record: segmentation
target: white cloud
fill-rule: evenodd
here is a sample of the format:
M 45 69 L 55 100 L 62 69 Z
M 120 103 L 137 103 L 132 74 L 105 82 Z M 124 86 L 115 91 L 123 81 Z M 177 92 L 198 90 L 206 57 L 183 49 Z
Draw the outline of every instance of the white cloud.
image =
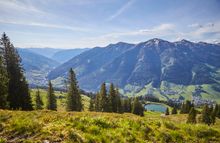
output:
M 130 7 L 135 0 L 130 0 L 126 3 L 120 8 L 112 15 L 106 20 L 109 21 L 110 21 L 114 19 L 120 15 Z
M 2 11 L 13 12 L 11 11 L 15 12 L 13 11 L 22 12 L 29 12 L 40 13 L 44 13 L 43 11 L 34 6 L 31 2 L 32 1 L 26 0 L 27 1 L 11 0 L 1 0 L 0 3 L 0 10 Z
M 12 24 L 19 25 L 33 26 L 40 27 L 51 28 L 60 29 L 64 29 L 74 31 L 78 31 L 82 32 L 91 31 L 90 29 L 79 27 L 64 25 L 60 25 L 45 23 L 38 22 L 22 21 L 18 21 L 4 20 L 0 20 L 0 23 Z

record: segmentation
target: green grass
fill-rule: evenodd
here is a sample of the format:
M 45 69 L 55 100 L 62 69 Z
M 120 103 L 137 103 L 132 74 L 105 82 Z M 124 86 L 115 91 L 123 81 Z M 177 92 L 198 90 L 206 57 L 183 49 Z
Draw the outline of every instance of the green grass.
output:
M 66 99 L 66 97 L 67 93 L 58 91 L 55 91 L 55 95 L 57 98 L 57 110 L 60 111 L 65 111 Z M 90 98 L 84 95 L 81 95 L 82 99 L 83 106 L 85 111 L 87 111 L 89 107 L 90 99 Z M 46 108 L 47 95 L 47 91 L 43 89 L 40 89 L 40 95 L 42 99 L 44 104 L 44 108 Z M 34 107 L 35 105 L 34 100 L 35 102 L 36 89 L 31 89 L 31 95 L 33 103 Z
M 161 84 L 160 88 L 153 88 L 151 84 L 146 85 L 145 87 L 140 90 L 135 90 L 141 87 L 129 85 L 126 86 L 127 91 L 125 93 L 125 91 L 121 89 L 120 92 L 128 96 L 142 96 L 147 94 L 150 89 L 152 91 L 154 96 L 158 98 L 160 100 L 166 101 L 168 99 L 165 97 L 172 98 L 178 98 L 181 96 L 182 96 L 186 99 L 184 100 L 192 100 L 192 94 L 195 90 L 196 89 L 196 85 L 188 85 L 190 86 L 179 85 L 163 81 Z M 214 85 L 210 84 L 204 84 L 200 86 L 202 86 L 202 90 L 206 92 L 202 92 L 201 95 L 203 99 L 207 99 L 217 101 L 215 102 L 220 103 L 220 92 L 216 91 L 211 87 Z M 159 92 L 160 90 L 164 91 L 165 90 L 170 90 L 178 92 L 176 93 L 178 94 L 170 95 L 166 95 L 166 97 Z
M 201 143 L 212 142 L 220 143 L 220 121 L 218 118 L 216 124 L 210 127 L 206 125 L 200 124 L 193 125 L 185 123 L 187 116 L 185 115 L 172 115 L 161 117 L 160 113 L 152 112 L 146 112 L 144 117 L 140 117 L 135 115 L 126 113 L 126 114 L 103 113 L 91 112 L 80 112 L 46 111 L 48 110 L 27 112 L 21 111 L 16 111 L 0 110 L 0 143 L 7 142 L 41 142 L 45 141 L 56 142 L 63 142 L 67 143 L 74 142 L 96 143 L 107 142 L 123 142 L 121 143 L 134 142 L 142 143 L 149 142 L 190 142 L 197 142 Z

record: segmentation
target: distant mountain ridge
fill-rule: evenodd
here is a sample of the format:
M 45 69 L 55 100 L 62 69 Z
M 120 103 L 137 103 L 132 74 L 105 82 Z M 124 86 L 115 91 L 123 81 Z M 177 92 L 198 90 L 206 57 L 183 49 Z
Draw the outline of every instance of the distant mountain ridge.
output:
M 120 42 L 115 44 L 111 44 L 105 47 L 97 47 L 87 51 L 75 57 L 51 71 L 48 76 L 49 79 L 55 79 L 59 77 L 64 77 L 69 69 L 72 68 L 76 71 L 80 86 L 84 89 L 93 91 L 97 90 L 100 84 L 105 81 L 108 82 L 113 82 L 121 88 L 123 88 L 127 85 L 130 85 L 143 87 L 148 84 L 152 84 L 153 87 L 160 87 L 161 82 L 164 81 L 176 84 L 184 85 L 211 84 L 218 83 L 220 79 L 219 73 L 220 65 L 220 45 L 201 42 L 195 43 L 185 40 L 174 42 L 170 42 L 155 38 L 148 41 L 136 44 L 131 44 Z
M 62 63 L 66 62 L 72 58 L 76 56 L 89 49 L 90 48 L 85 48 L 81 49 L 67 49 L 58 51 L 54 53 L 51 57 L 53 59 Z
M 28 80 L 30 85 L 38 85 L 38 86 L 47 84 L 47 80 L 46 77 L 49 72 L 54 68 L 60 64 L 56 61 L 46 57 L 42 55 L 37 54 L 27 49 L 17 48 L 19 54 L 22 60 L 22 64 L 24 68 L 25 72 L 25 74 Z
M 29 51 L 46 57 L 54 60 L 60 63 L 63 63 L 80 54 L 85 51 L 89 49 L 90 48 L 83 48 L 79 49 L 79 48 L 70 49 L 54 48 L 24 48 L 28 50 L 29 50 Z

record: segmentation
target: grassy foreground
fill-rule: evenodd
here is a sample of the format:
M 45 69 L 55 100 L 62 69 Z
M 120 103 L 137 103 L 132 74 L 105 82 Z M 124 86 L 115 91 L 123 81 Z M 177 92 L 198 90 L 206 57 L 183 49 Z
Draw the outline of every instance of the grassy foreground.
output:
M 171 115 L 161 118 L 160 113 L 146 112 L 145 117 L 141 117 L 131 114 L 98 113 L 94 112 L 72 112 L 38 111 L 24 112 L 26 111 L 16 111 L 0 110 L 0 143 L 9 142 L 43 142 L 47 143 L 52 142 L 86 142 L 90 143 L 101 142 L 125 142 L 123 143 L 132 142 L 179 142 L 200 142 L 220 142 L 220 121 L 218 118 L 215 125 L 210 127 L 202 124 L 190 125 L 185 123 L 186 115 Z

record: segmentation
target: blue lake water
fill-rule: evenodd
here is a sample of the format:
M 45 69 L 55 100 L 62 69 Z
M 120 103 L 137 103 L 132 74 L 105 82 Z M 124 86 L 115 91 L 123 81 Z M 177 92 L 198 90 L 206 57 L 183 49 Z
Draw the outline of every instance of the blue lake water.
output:
M 165 112 L 167 107 L 163 105 L 159 104 L 155 104 L 151 103 L 150 104 L 146 104 L 145 107 L 146 110 L 151 111 L 164 112 Z

